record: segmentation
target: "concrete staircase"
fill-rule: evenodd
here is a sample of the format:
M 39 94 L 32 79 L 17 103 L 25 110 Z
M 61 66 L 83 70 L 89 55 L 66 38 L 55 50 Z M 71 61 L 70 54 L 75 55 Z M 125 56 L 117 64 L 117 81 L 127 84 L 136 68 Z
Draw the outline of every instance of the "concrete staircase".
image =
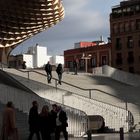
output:
M 29 88 L 40 96 L 72 107 L 85 111 L 88 115 L 92 115 L 96 114 L 101 115 L 105 118 L 105 122 L 107 126 L 118 131 L 120 127 L 124 127 L 126 132 L 127 130 L 128 132 L 128 120 L 132 122 L 132 118 L 131 113 L 130 113 L 126 110 L 129 106 L 129 110 L 131 105 L 129 103 L 128 105 L 128 101 L 133 103 L 135 101 L 133 95 L 125 94 L 125 92 L 130 90 L 130 88 L 134 88 L 123 83 L 111 79 L 105 76 L 94 75 L 85 75 L 81 74 L 77 75 L 67 74 L 64 73 L 63 78 L 64 83 L 60 86 L 58 85 L 56 91 L 56 81 L 52 79 L 52 82 L 49 86 L 47 83 L 46 77 L 44 76 L 45 72 L 41 70 L 28 72 L 18 71 L 14 69 L 5 69 L 7 72 L 23 84 Z M 91 91 L 91 99 L 87 98 L 88 96 L 89 98 L 89 90 L 82 90 L 79 88 L 66 84 L 65 81 L 74 85 L 77 85 L 86 89 L 92 89 L 94 86 L 94 90 Z M 134 111 L 134 107 L 135 109 L 135 113 L 137 113 L 132 115 L 135 117 L 135 122 L 139 121 L 139 117 L 137 108 L 134 104 L 131 110 Z M 126 95 L 129 95 L 129 98 L 127 98 L 127 108 L 126 109 L 126 104 L 125 99 Z M 56 79 L 57 76 L 54 71 L 53 75 Z M 99 89 L 106 92 L 107 94 L 102 93 Z M 136 120 L 137 117 L 137 121 Z
M 13 101 L 13 102 L 15 106 L 19 110 L 23 112 L 28 113 L 31 106 L 31 104 L 33 100 L 37 100 L 39 104 L 39 113 L 44 105 L 47 104 L 50 108 L 51 110 L 51 105 L 55 103 L 60 104 L 57 102 L 52 101 L 54 100 L 48 100 L 39 96 L 27 87 L 19 82 L 3 71 L 0 71 L 0 77 L 5 77 L 0 79 L 0 92 L 1 90 L 0 97 L 0 102 L 4 103 L 3 104 L 7 103 L 7 101 Z M 70 135 L 80 136 L 87 131 L 87 117 L 85 113 L 85 112 L 82 111 L 75 108 L 69 107 L 70 106 L 65 106 L 61 104 L 62 108 L 66 111 L 69 119 L 68 120 L 69 128 L 68 126 L 68 131 Z M 27 127 L 23 127 L 23 124 L 27 122 L 27 119 L 26 121 L 23 119 L 22 121 L 22 117 L 24 118 L 24 116 L 22 113 L 20 117 L 18 114 L 17 118 L 19 122 L 21 122 L 19 126 L 21 129 L 20 133 L 23 134 L 24 128 L 27 130 L 29 129 Z M 27 132 L 26 130 L 25 132 Z

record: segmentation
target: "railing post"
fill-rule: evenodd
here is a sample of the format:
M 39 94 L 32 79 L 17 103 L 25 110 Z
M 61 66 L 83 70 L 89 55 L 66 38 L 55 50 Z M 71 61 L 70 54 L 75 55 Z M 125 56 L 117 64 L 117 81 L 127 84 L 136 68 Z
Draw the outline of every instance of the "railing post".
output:
M 120 129 L 120 140 L 124 140 L 124 131 L 122 126 Z
M 28 81 L 29 79 L 29 71 L 27 72 L 28 74 Z
M 126 110 L 127 112 L 128 108 L 127 100 L 126 98 L 125 105 Z
M 89 89 L 89 99 L 91 99 L 91 89 Z
M 57 79 L 55 79 L 55 87 L 57 90 Z
M 92 134 L 91 130 L 88 130 L 87 133 L 87 140 L 92 140 Z

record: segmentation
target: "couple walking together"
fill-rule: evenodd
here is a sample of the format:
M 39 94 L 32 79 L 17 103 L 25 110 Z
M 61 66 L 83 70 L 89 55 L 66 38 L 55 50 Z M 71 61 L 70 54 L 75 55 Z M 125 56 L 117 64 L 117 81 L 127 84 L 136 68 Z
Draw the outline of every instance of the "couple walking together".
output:
M 47 74 L 47 77 L 48 83 L 51 83 L 52 75 L 52 67 L 49 61 L 45 66 L 45 70 Z M 58 64 L 58 65 L 56 69 L 56 70 L 58 77 L 58 84 L 62 85 L 61 84 L 62 76 L 63 71 L 62 64 Z

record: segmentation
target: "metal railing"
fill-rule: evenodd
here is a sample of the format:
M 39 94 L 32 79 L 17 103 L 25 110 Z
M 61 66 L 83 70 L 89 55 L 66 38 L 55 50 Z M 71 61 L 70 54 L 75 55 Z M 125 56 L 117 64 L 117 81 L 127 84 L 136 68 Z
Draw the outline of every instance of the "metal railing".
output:
M 122 108 L 117 106 L 118 105 L 114 106 L 116 105 L 110 103 L 110 104 L 100 100 L 98 99 L 100 98 L 96 99 L 95 100 L 95 96 L 93 97 L 92 95 L 94 91 L 95 93 L 95 91 L 111 97 L 119 99 L 118 98 L 117 96 L 116 96 L 101 90 L 97 89 L 93 88 L 95 89 L 85 89 L 74 85 L 66 82 L 62 81 L 62 83 L 69 86 L 77 89 L 88 93 L 88 96 L 81 95 L 74 92 L 71 93 L 74 94 L 75 94 L 80 96 L 86 98 L 96 101 L 100 102 L 102 105 L 102 109 L 103 108 L 105 107 L 103 105 L 106 104 L 110 106 L 112 106 L 120 109 L 121 110 L 125 110 L 126 112 L 125 121 L 127 122 L 129 119 L 130 121 L 129 117 L 132 118 L 131 114 L 132 115 L 128 110 L 127 105 L 127 99 L 124 99 L 124 106 L 126 106 Z M 27 73 L 27 77 L 25 77 L 29 79 L 27 80 L 31 79 L 33 78 L 30 78 L 31 74 L 29 73 L 35 73 L 43 76 L 46 77 L 46 74 L 44 74 L 34 70 L 25 70 L 15 69 L 21 72 Z M 58 84 L 57 86 L 58 79 L 54 78 L 52 78 L 55 82 L 54 81 L 54 86 L 56 89 L 57 90 L 58 88 Z M 106 110 L 109 111 L 110 111 L 110 109 Z M 119 114 L 118 117 L 120 116 Z M 119 117 L 118 119 L 120 119 Z M 128 125 L 127 123 L 126 125 Z

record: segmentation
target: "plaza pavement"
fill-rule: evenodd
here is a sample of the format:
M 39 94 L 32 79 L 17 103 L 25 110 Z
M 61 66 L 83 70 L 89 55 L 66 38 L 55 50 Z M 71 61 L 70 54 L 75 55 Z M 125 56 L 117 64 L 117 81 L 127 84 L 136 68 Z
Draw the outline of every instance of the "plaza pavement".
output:
M 112 133 L 110 134 L 93 134 L 92 136 L 92 140 L 120 140 L 120 134 L 118 133 Z M 140 133 L 130 133 L 128 134 L 124 134 L 124 140 L 140 140 Z M 88 140 L 86 136 L 85 138 L 69 138 L 69 140 Z M 65 140 L 63 138 L 60 140 Z
M 72 73 L 66 74 L 68 73 L 64 73 L 63 76 L 63 81 L 66 82 L 70 83 L 74 85 L 76 85 L 80 87 L 87 88 L 93 88 L 98 87 L 99 89 L 101 88 L 105 90 L 105 88 L 106 88 L 111 91 L 113 89 L 119 90 L 121 92 L 119 89 L 123 89 L 123 88 L 127 90 L 128 91 L 130 91 L 131 86 L 129 86 L 126 84 L 113 80 L 109 79 L 106 77 L 102 77 L 94 75 L 94 76 L 81 73 L 77 75 L 75 75 Z M 98 134 L 93 135 L 92 140 L 120 140 L 120 138 L 119 133 L 115 134 L 114 133 L 110 134 Z M 125 134 L 124 136 L 124 140 L 140 140 L 140 133 L 131 133 L 129 134 Z M 87 138 L 69 138 L 69 140 L 87 140 Z M 38 77 L 35 77 L 39 82 L 40 81 L 42 80 L 39 74 Z M 55 72 L 53 72 L 53 77 L 57 78 L 57 76 Z M 66 87 L 62 84 L 63 85 L 59 85 L 60 88 L 64 88 Z M 43 71 L 38 71 L 40 72 L 44 74 L 46 73 Z M 44 77 L 46 83 L 47 85 L 47 79 Z M 51 85 L 54 84 L 52 81 Z M 27 138 L 28 137 L 24 138 L 27 139 Z M 63 139 L 64 138 L 60 139 L 63 140 Z M 131 100 L 133 101 L 132 98 Z M 23 138 L 22 140 L 24 140 Z M 33 75 L 32 76 L 34 77 Z M 128 96 L 128 93 L 127 94 Z

